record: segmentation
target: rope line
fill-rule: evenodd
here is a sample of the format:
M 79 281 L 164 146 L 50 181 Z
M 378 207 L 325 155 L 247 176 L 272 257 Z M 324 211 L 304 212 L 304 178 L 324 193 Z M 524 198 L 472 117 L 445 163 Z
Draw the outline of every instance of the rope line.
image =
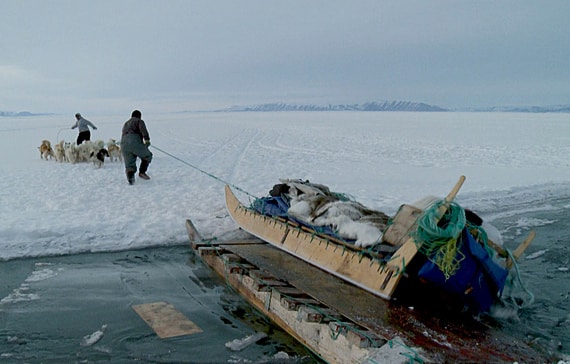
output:
M 158 147 L 153 144 L 149 145 L 155 149 L 192 168 L 218 181 L 222 183 L 230 186 L 234 189 L 239 191 L 253 198 L 257 199 L 257 197 L 239 187 L 216 176 L 204 170 L 199 168 L 184 160 Z
M 61 128 L 58 132 L 56 138 L 56 143 L 59 143 L 59 137 L 60 133 L 64 130 L 72 130 L 69 128 Z
M 515 273 L 514 277 L 511 273 L 510 287 L 512 290 L 515 286 L 515 279 L 519 285 L 522 290 L 529 296 L 529 300 L 525 302 L 524 299 L 522 303 L 518 304 L 512 295 L 509 297 L 515 305 L 521 308 L 525 308 L 533 304 L 535 299 L 534 295 L 523 283 L 519 268 L 517 261 L 512 254 L 511 249 L 506 249 L 507 252 L 510 259 L 513 263 Z

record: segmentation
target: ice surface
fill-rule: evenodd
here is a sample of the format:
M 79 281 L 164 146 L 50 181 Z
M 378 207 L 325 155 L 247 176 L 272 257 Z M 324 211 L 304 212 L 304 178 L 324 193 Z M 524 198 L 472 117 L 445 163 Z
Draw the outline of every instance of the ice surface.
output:
M 570 114 L 478 113 L 432 113 L 290 112 L 286 113 L 197 113 L 144 116 L 153 141 L 154 158 L 149 171 L 150 181 L 137 180 L 133 187 L 127 184 L 122 163 L 107 161 L 101 169 L 89 163 L 72 164 L 41 160 L 37 147 L 43 139 L 74 141 L 77 133 L 67 127 L 74 117 L 52 116 L 20 118 L 0 117 L 0 142 L 5 152 L 0 154 L 0 213 L 1 259 L 122 250 L 187 243 L 184 220 L 190 217 L 203 236 L 220 237 L 232 235 L 237 228 L 225 210 L 223 186 L 227 182 L 257 197 L 263 197 L 280 178 L 300 178 L 327 185 L 334 191 L 348 194 L 368 207 L 391 214 L 403 203 L 410 203 L 429 195 L 445 196 L 461 175 L 468 177 L 457 198 L 466 207 L 490 212 L 484 218 L 488 221 L 508 213 L 513 203 L 549 200 L 569 191 Z M 92 133 L 92 140 L 119 139 L 124 116 L 93 116 L 89 118 L 100 128 Z M 511 229 L 551 222 L 524 220 Z M 253 197 L 238 192 L 238 197 L 247 204 Z

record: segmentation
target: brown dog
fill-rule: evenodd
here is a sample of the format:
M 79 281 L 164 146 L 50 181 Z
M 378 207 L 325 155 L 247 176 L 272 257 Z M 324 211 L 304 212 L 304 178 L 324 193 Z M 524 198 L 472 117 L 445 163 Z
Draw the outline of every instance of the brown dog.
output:
M 110 160 L 111 162 L 116 161 L 118 160 L 122 162 L 122 155 L 119 144 L 117 144 L 115 139 L 109 139 L 108 143 L 107 144 L 107 148 L 109 155 Z
M 51 146 L 51 142 L 47 140 L 43 140 L 41 144 L 38 148 L 40 152 L 40 158 L 43 159 L 48 160 L 48 158 L 54 158 L 54 152 Z

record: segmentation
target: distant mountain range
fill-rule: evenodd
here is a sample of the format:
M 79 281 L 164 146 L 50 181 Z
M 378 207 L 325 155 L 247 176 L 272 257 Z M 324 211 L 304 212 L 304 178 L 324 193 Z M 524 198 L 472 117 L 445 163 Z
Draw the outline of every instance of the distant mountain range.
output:
M 379 102 L 369 102 L 362 104 L 343 104 L 322 106 L 309 104 L 268 103 L 249 106 L 235 106 L 215 111 L 228 112 L 265 112 L 288 111 L 372 111 L 379 112 L 383 111 L 420 112 L 509 112 L 536 113 L 566 113 L 570 112 L 570 105 L 532 106 L 499 106 L 476 108 L 469 108 L 447 109 L 438 106 L 415 102 L 407 101 L 383 101 Z
M 264 112 L 287 111 L 399 111 L 432 112 L 440 112 L 449 110 L 440 107 L 426 104 L 408 101 L 384 101 L 380 102 L 369 102 L 362 104 L 345 104 L 321 106 L 316 105 L 277 103 L 269 103 L 250 106 L 235 106 L 217 111 L 234 112 Z
M 44 115 L 46 114 L 35 114 L 28 112 L 14 112 L 4 111 L 0 111 L 0 117 L 24 117 L 29 116 Z
M 486 108 L 481 108 L 470 110 L 463 110 L 466 111 L 489 112 L 511 112 L 534 113 L 566 113 L 570 112 L 570 105 L 553 105 L 551 106 L 498 106 Z
M 447 109 L 438 106 L 409 101 L 377 101 L 360 104 L 340 104 L 334 105 L 330 104 L 325 106 L 320 105 L 308 104 L 268 103 L 260 104 L 249 106 L 234 106 L 227 108 L 212 111 L 217 112 L 262 112 L 295 111 L 333 111 L 392 112 L 501 112 L 542 113 L 570 113 L 570 105 L 532 106 L 498 106 L 478 108 L 469 108 Z M 21 112 L 0 111 L 0 117 L 24 117 L 46 115 L 53 115 L 49 113 L 33 113 L 25 111 Z

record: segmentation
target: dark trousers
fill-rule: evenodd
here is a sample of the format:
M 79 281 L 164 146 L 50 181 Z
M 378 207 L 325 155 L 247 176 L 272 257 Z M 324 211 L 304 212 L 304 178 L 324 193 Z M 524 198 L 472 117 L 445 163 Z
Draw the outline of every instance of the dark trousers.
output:
M 141 159 L 139 170 L 139 173 L 146 173 L 147 170 L 152 160 L 153 155 L 147 146 L 143 144 L 140 136 L 135 134 L 122 135 L 121 142 L 121 149 L 125 166 L 126 173 L 132 172 L 133 173 L 137 171 L 137 167 L 136 163 L 137 157 Z
M 90 131 L 82 131 L 84 132 L 79 132 L 77 139 L 77 145 L 79 145 L 84 141 L 89 141 L 90 139 Z

